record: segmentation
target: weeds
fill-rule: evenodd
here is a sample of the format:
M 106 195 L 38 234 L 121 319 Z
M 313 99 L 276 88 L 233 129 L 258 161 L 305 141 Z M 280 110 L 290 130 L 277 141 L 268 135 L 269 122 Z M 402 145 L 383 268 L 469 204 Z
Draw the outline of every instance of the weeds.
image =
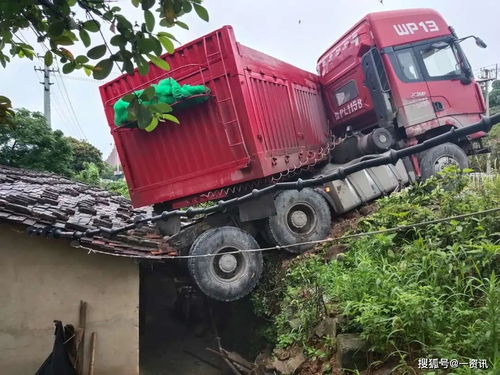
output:
M 437 224 L 390 234 L 358 238 L 348 243 L 349 250 L 341 261 L 326 262 L 322 254 L 310 255 L 291 262 L 279 283 L 281 287 L 274 304 L 279 307 L 272 317 L 276 333 L 276 344 L 282 348 L 300 342 L 306 349 L 306 353 L 316 353 L 310 347 L 313 328 L 326 316 L 341 312 L 349 321 L 342 329 L 351 332 L 360 332 L 373 348 L 380 353 L 398 353 L 402 366 L 413 364 L 416 358 L 423 356 L 435 358 L 487 359 L 491 374 L 500 374 L 500 222 L 496 214 Z M 435 178 L 377 202 L 378 210 L 358 223 L 357 232 L 376 230 L 494 208 L 500 206 L 500 177 L 479 186 L 470 184 L 466 176 L 456 171 L 449 171 L 440 178 Z M 454 374 L 467 375 L 468 368 L 456 369 Z

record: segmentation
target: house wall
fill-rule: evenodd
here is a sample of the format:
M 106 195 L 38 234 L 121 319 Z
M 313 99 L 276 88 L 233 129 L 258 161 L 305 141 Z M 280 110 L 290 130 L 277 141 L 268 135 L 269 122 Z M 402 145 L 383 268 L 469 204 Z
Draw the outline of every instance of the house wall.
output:
M 85 350 L 85 367 L 88 366 L 88 345 L 91 332 L 97 332 L 95 364 L 95 373 L 99 375 L 127 375 L 138 374 L 139 332 L 138 328 L 139 284 L 139 268 L 132 260 L 97 254 L 89 254 L 84 250 L 71 247 L 66 240 L 54 240 L 28 236 L 18 227 L 0 223 L 0 370 L 2 374 L 17 375 L 34 374 L 52 350 L 53 340 L 53 320 L 60 320 L 65 324 L 77 326 L 80 299 L 87 302 L 87 324 Z

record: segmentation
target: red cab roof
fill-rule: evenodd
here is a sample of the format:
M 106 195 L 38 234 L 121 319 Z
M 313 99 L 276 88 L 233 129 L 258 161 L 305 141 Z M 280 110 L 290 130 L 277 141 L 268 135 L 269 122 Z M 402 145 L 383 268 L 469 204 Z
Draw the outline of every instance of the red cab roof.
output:
M 404 44 L 420 40 L 449 35 L 450 33 L 449 27 L 443 18 L 437 11 L 430 9 L 408 9 L 404 10 L 399 10 L 370 13 L 357 23 L 337 40 L 318 60 L 318 65 L 324 57 L 328 55 L 341 44 L 352 39 L 350 34 L 361 32 L 369 32 L 366 28 L 362 27 L 363 24 L 368 24 L 370 36 L 373 40 L 375 45 L 379 48 Z M 355 37 L 362 37 L 360 34 Z

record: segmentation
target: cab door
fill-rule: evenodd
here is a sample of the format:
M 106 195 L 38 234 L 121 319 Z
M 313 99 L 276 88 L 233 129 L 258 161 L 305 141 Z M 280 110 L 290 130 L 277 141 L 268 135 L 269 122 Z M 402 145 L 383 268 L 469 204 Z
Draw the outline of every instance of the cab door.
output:
M 477 83 L 472 80 L 464 80 L 461 67 L 459 54 L 457 48 L 451 43 L 445 40 L 418 46 L 414 48 L 416 57 L 420 65 L 421 70 L 427 85 L 436 117 L 440 117 L 467 114 L 477 114 L 483 112 L 482 99 Z
M 416 55 L 415 47 L 406 45 L 398 47 L 390 48 L 385 49 L 384 59 L 391 85 L 393 104 L 397 112 L 397 118 L 398 126 L 407 128 L 421 123 L 431 121 L 436 119 L 435 113 L 432 103 L 432 99 L 428 82 L 426 81 Z

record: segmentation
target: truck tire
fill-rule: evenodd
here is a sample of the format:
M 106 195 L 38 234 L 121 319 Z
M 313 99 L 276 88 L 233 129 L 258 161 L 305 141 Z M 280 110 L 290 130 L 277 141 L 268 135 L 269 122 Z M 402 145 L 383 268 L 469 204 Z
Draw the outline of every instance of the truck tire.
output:
M 304 252 L 314 247 L 314 244 L 306 244 L 298 246 L 286 247 L 286 245 L 325 239 L 329 235 L 331 228 L 331 213 L 327 202 L 320 194 L 311 189 L 306 188 L 300 191 L 292 190 L 282 192 L 276 196 L 275 201 L 276 210 L 277 214 L 268 218 L 266 225 L 266 237 L 275 245 L 284 246 L 286 250 L 292 253 L 299 254 Z
M 195 256 L 199 255 L 218 254 L 210 257 L 188 258 L 188 269 L 193 279 L 202 292 L 209 297 L 217 300 L 226 302 L 238 300 L 249 294 L 255 287 L 261 276 L 263 267 L 262 252 L 243 252 L 239 254 L 223 254 L 231 251 L 253 249 L 259 248 L 257 241 L 248 233 L 236 227 L 225 226 L 208 230 L 199 236 L 192 245 L 189 254 Z
M 425 151 L 420 154 L 420 167 L 422 180 L 425 180 L 442 171 L 445 167 L 453 165 L 463 169 L 468 167 L 468 161 L 467 156 L 461 148 L 455 144 L 451 143 L 444 143 Z

